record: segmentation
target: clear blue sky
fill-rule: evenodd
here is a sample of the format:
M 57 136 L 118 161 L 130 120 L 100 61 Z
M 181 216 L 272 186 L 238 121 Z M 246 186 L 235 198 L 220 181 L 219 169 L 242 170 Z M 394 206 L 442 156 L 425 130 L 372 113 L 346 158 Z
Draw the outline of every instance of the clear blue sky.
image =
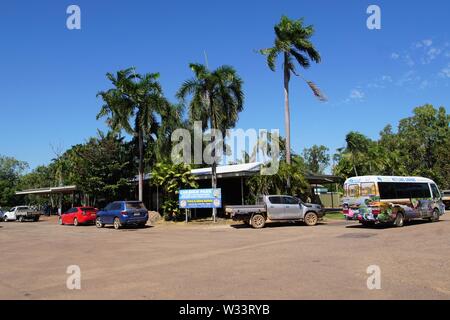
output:
M 15 157 L 28 162 L 32 168 L 40 164 L 47 164 L 54 156 L 51 146 L 68 148 L 96 134 L 97 128 L 105 129 L 104 121 L 95 119 L 101 104 L 95 93 L 110 87 L 104 73 L 136 65 L 138 72 L 160 72 L 165 95 L 175 102 L 174 94 L 182 82 L 192 76 L 187 63 L 204 61 L 203 51 L 207 51 L 211 69 L 225 63 L 234 66 L 245 81 L 246 104 L 238 124 L 239 128 L 279 128 L 284 132 L 282 72 L 273 73 L 266 67 L 264 58 L 255 53 L 255 49 L 271 46 L 274 38 L 273 27 L 283 13 L 292 18 L 305 17 L 307 23 L 315 25 L 316 33 L 313 40 L 324 61 L 302 72 L 305 77 L 316 82 L 329 98 L 327 104 L 317 101 L 303 82 L 293 77 L 291 83 L 291 107 L 293 148 L 298 152 L 314 143 L 328 145 L 332 152 L 343 145 L 345 134 L 353 129 L 375 138 L 387 123 L 396 124 L 398 120 L 411 114 L 413 107 L 428 103 L 450 107 L 450 39 L 449 0 L 412 1 L 302 1 L 213 1 L 53 1 L 14 1 L 2 2 L 0 13 L 1 54 L 0 101 L 0 154 Z M 66 8 L 71 4 L 80 5 L 82 12 L 82 30 L 69 31 L 66 27 Z M 368 4 L 378 4 L 382 11 L 382 30 L 368 30 L 366 26 Z

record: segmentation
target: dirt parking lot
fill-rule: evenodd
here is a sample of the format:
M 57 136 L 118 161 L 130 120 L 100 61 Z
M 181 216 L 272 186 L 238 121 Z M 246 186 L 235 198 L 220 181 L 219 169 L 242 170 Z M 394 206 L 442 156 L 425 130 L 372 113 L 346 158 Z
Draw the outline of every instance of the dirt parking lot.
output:
M 111 228 L 98 229 L 94 226 L 58 226 L 54 216 L 35 223 L 0 223 L 0 299 L 392 299 L 450 299 L 450 216 L 447 212 L 438 223 L 416 222 L 401 228 L 364 228 L 353 222 L 331 220 L 314 227 L 307 227 L 300 224 L 273 224 L 262 230 L 254 230 L 239 224 L 231 225 L 161 224 L 143 229 L 126 229 L 117 231 Z M 81 290 L 67 290 L 67 267 L 75 264 L 81 269 Z M 371 265 L 379 266 L 381 273 L 381 289 L 369 290 L 367 286 L 367 268 Z

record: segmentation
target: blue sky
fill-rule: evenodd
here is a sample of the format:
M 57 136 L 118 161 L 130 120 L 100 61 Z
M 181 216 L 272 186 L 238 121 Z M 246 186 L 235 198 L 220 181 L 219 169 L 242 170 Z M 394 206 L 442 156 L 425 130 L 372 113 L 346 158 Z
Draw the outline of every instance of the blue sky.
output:
M 333 151 L 344 144 L 345 134 L 354 129 L 374 138 L 387 123 L 396 124 L 399 119 L 409 116 L 414 107 L 427 103 L 449 107 L 450 95 L 450 21 L 447 16 L 450 11 L 450 2 L 444 0 L 414 1 L 327 1 L 323 0 L 311 1 L 203 1 L 79 1 L 15 1 L 3 2 L 0 14 L 1 53 L 0 102 L 0 154 L 14 157 L 28 162 L 31 168 L 48 163 L 54 156 L 52 149 L 68 148 L 96 134 L 97 128 L 105 130 L 104 121 L 95 119 L 102 102 L 96 96 L 97 91 L 110 88 L 104 74 L 134 65 L 139 72 L 160 72 L 165 95 L 175 103 L 174 94 L 184 80 L 191 77 L 188 62 L 203 62 L 206 50 L 211 69 L 225 63 L 234 66 L 245 82 L 246 103 L 238 124 L 239 128 L 279 128 L 284 133 L 282 72 L 270 72 L 265 63 L 265 59 L 253 50 L 273 45 L 273 26 L 284 13 L 292 18 L 305 17 L 306 23 L 315 25 L 316 35 L 312 38 L 324 61 L 301 73 L 304 77 L 317 83 L 329 98 L 327 103 L 317 102 L 303 81 L 294 77 L 291 82 L 291 119 L 293 148 L 298 152 L 314 144 L 325 144 Z M 366 26 L 366 9 L 371 4 L 379 4 L 382 14 L 382 30 L 369 30 Z M 71 4 L 80 5 L 82 15 L 81 30 L 67 30 L 66 25 L 66 8 Z

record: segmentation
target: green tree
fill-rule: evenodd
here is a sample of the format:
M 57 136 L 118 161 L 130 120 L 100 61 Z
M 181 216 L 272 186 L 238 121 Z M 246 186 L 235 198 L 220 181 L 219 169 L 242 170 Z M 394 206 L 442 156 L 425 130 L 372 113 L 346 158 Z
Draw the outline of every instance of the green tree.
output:
M 136 74 L 134 68 L 118 71 L 116 75 L 108 73 L 107 77 L 113 85 L 113 88 L 106 91 L 99 92 L 98 95 L 103 99 L 104 103 L 97 117 L 98 118 L 108 116 L 107 122 L 114 131 L 119 131 L 124 130 L 131 135 L 137 140 L 138 160 L 139 200 L 143 201 L 143 181 L 144 173 L 145 139 L 151 139 L 151 135 L 156 133 L 158 125 L 157 120 L 157 116 L 161 109 L 168 106 L 168 101 L 163 97 L 162 89 L 158 81 L 159 73 L 150 73 L 142 75 Z
M 21 176 L 17 186 L 18 190 L 24 190 L 42 188 L 46 188 L 55 186 L 55 173 L 54 166 L 48 165 L 41 165 L 32 170 L 31 172 Z M 28 201 L 25 203 L 31 203 L 41 205 L 48 203 L 48 197 L 44 197 L 39 195 L 29 195 L 24 198 Z
M 450 172 L 449 168 L 450 150 L 450 131 L 449 127 L 450 117 L 443 106 L 438 109 L 429 104 L 413 109 L 413 116 L 400 120 L 398 127 L 398 131 L 396 138 L 400 152 L 400 157 L 406 168 L 409 174 L 429 177 L 436 181 L 441 187 L 446 188 L 450 187 Z
M 423 176 L 431 178 L 442 188 L 450 188 L 450 165 L 448 159 L 450 159 L 450 131 L 449 127 L 450 117 L 443 106 L 437 109 L 430 104 L 414 108 L 412 116 L 399 120 L 397 133 L 393 131 L 392 125 L 388 125 L 381 131 L 379 140 L 374 141 L 357 132 L 350 132 L 346 137 L 346 146 L 338 150 L 334 158 L 337 163 L 333 170 L 335 174 L 345 177 L 356 175 L 400 175 Z
M 184 164 L 174 164 L 170 162 L 165 162 L 163 163 L 159 163 L 154 166 L 151 175 L 151 182 L 152 184 L 162 188 L 163 192 L 164 200 L 162 207 L 165 219 L 169 220 L 177 217 L 180 212 L 178 206 L 177 196 L 181 188 L 199 188 L 194 176 L 191 173 L 190 167 Z
M 275 71 L 277 57 L 281 54 L 283 58 L 283 71 L 284 83 L 285 105 L 285 118 L 286 142 L 287 146 L 286 151 L 286 160 L 287 164 L 291 164 L 291 144 L 290 121 L 289 83 L 292 74 L 299 76 L 296 70 L 295 61 L 303 68 L 306 69 L 310 67 L 312 61 L 318 64 L 321 60 L 321 56 L 310 40 L 314 33 L 314 29 L 312 25 L 305 26 L 302 19 L 296 20 L 292 20 L 283 15 L 280 22 L 274 27 L 275 35 L 274 47 L 260 50 L 260 52 L 267 57 L 267 64 L 272 71 Z M 304 80 L 312 90 L 315 96 L 322 101 L 327 100 L 321 92 L 317 86 L 313 82 Z
M 279 169 L 275 175 L 255 175 L 247 180 L 247 186 L 249 187 L 250 195 L 248 202 L 253 202 L 259 195 L 266 194 L 283 194 L 297 196 L 310 193 L 310 187 L 304 176 L 305 169 L 305 165 L 302 158 L 294 154 L 290 165 L 283 158 L 279 164 Z M 289 177 L 291 183 L 289 187 L 287 186 L 286 182 Z
M 132 147 L 129 143 L 125 143 L 123 137 L 118 137 L 113 131 L 106 134 L 99 132 L 97 137 L 90 138 L 86 143 L 74 146 L 63 154 L 62 158 L 68 163 L 67 172 L 67 178 L 70 183 L 76 185 L 80 191 L 84 192 L 86 204 L 96 205 L 100 202 L 108 202 L 118 198 L 125 198 L 129 195 L 129 190 L 133 176 L 133 167 L 132 162 L 133 158 L 131 152 Z
M 184 104 L 188 96 L 192 96 L 189 106 L 189 118 L 191 122 L 196 121 L 201 121 L 204 131 L 209 125 L 209 129 L 220 130 L 223 135 L 226 129 L 234 127 L 238 119 L 238 114 L 243 110 L 244 96 L 242 88 L 242 80 L 231 66 L 222 66 L 212 71 L 205 66 L 200 64 L 190 64 L 190 67 L 194 74 L 194 78 L 185 81 L 177 93 L 177 96 Z M 212 188 L 217 188 L 217 175 L 216 171 L 217 163 L 217 158 L 222 155 L 216 155 L 215 148 L 212 153 L 213 162 L 212 165 Z M 214 141 L 214 135 L 211 135 L 212 145 L 220 142 Z M 216 219 L 216 210 L 214 207 L 213 212 L 213 218 Z
M 325 169 L 330 163 L 330 156 L 328 153 L 329 149 L 325 146 L 321 145 L 314 145 L 310 148 L 305 148 L 303 152 L 303 157 L 306 163 L 306 167 L 310 172 L 318 174 L 323 174 Z
M 28 165 L 26 162 L 20 161 L 12 157 L 0 156 L 0 207 L 10 207 L 15 205 L 14 200 L 16 199 L 15 194 L 21 175 L 28 169 Z

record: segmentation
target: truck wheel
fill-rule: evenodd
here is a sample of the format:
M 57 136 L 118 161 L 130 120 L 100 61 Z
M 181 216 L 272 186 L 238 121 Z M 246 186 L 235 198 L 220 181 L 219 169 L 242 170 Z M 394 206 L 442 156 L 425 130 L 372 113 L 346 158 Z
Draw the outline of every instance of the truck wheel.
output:
M 78 222 L 77 218 L 74 218 L 73 223 L 74 226 L 79 226 L 79 222 Z
M 41 216 L 35 216 L 34 221 L 37 222 L 39 221 L 40 217 Z
M 396 218 L 394 222 L 394 226 L 397 227 L 403 227 L 404 225 L 404 217 L 402 212 L 398 212 L 396 216 Z
M 316 213 L 312 212 L 307 212 L 304 217 L 304 221 L 307 226 L 312 226 L 316 225 L 318 221 L 318 217 Z
M 256 229 L 260 229 L 264 227 L 265 225 L 265 220 L 266 220 L 264 216 L 260 214 L 256 214 L 252 216 L 251 221 L 251 226 Z
M 122 226 L 122 225 L 119 218 L 116 217 L 114 220 L 113 224 L 114 228 L 115 229 L 117 230 L 121 228 Z
M 104 226 L 104 224 L 102 222 L 100 217 L 97 217 L 95 223 L 96 227 L 99 228 L 103 228 Z

